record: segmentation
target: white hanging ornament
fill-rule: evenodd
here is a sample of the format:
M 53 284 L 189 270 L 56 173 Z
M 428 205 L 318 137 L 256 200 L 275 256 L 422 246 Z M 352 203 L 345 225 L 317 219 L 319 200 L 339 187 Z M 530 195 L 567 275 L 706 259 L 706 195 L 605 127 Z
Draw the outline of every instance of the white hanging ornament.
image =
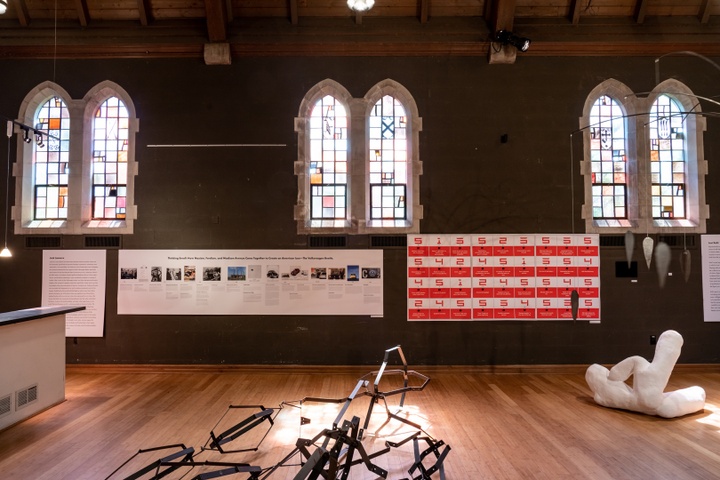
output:
M 682 252 L 680 262 L 681 270 L 683 273 L 685 282 L 688 283 L 691 271 L 691 254 L 689 250 L 686 249 Z
M 625 244 L 625 250 L 628 268 L 630 268 L 631 264 L 634 247 L 634 234 L 629 229 L 625 234 L 624 240 Z
M 671 252 L 670 247 L 666 244 L 667 243 L 660 241 L 655 249 L 655 257 L 656 267 L 659 279 L 659 283 L 660 289 L 664 287 L 668 271 L 671 258 Z
M 653 248 L 654 242 L 651 237 L 647 236 L 642 242 L 642 246 L 646 263 L 648 268 L 650 268 L 652 257 Z

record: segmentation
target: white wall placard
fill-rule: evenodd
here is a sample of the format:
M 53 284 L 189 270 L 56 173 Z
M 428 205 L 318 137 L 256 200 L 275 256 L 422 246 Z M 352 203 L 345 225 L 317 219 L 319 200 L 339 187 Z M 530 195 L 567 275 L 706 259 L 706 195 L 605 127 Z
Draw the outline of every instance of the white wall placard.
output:
M 360 315 L 383 316 L 383 250 L 119 250 L 118 314 L 175 315 Z
M 85 306 L 85 310 L 66 314 L 66 337 L 103 337 L 106 281 L 106 250 L 44 250 L 43 256 L 42 295 L 41 306 Z
M 439 234 L 408 235 L 408 320 L 454 320 L 458 321 L 507 320 L 572 320 L 571 297 L 573 291 L 577 291 L 579 296 L 578 320 L 599 322 L 600 313 L 599 235 L 496 234 Z
M 704 322 L 716 322 L 720 321 L 720 235 L 701 235 L 702 281 L 703 300 Z

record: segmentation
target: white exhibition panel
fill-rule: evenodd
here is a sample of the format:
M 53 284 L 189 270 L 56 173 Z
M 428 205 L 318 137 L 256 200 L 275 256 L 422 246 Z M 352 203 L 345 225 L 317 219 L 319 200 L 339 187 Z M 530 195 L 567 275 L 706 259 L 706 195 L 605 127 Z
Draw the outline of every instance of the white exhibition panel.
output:
M 383 251 L 379 250 L 120 250 L 118 278 L 118 315 L 360 315 L 383 316 Z
M 571 295 L 574 290 L 579 294 L 578 320 L 599 322 L 600 315 L 599 235 L 594 234 L 419 234 L 408 236 L 407 276 L 408 280 L 408 320 L 422 321 L 545 320 L 572 320 Z
M 42 300 L 41 306 L 70 305 L 84 306 L 84 310 L 67 314 L 65 323 L 66 337 L 102 337 L 104 332 L 105 297 L 106 284 L 106 250 L 43 250 Z
M 720 235 L 701 235 L 702 279 L 703 300 L 704 322 L 716 322 L 720 321 Z

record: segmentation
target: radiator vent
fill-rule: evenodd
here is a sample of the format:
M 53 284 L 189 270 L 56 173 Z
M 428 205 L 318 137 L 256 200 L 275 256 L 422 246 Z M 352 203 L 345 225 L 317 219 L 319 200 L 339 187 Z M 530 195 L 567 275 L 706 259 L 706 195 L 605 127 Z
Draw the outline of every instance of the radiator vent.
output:
M 38 397 L 38 392 L 37 385 L 33 385 L 29 387 L 16 392 L 16 411 L 36 401 Z
M 339 248 L 346 247 L 347 243 L 347 236 L 308 236 L 308 246 L 311 248 Z
M 625 245 L 624 235 L 601 235 L 599 241 L 600 247 L 621 247 Z
M 685 246 L 689 248 L 696 246 L 696 235 L 660 235 L 659 236 L 651 235 L 651 236 L 656 243 L 663 242 L 672 247 L 682 248 Z M 600 247 L 625 247 L 625 239 L 624 235 L 600 235 Z M 635 234 L 635 246 L 641 245 L 646 235 L 637 233 L 639 234 Z
M 397 248 L 405 248 L 407 245 L 407 235 L 388 235 L 386 236 L 371 236 L 370 239 L 371 247 L 384 247 L 388 248 L 392 247 Z
M 10 413 L 11 411 L 11 395 L 9 394 L 0 399 L 0 417 L 1 417 Z
M 696 237 L 695 235 L 684 236 L 682 235 L 660 235 L 658 238 L 658 242 L 662 241 L 671 247 L 675 247 L 682 248 L 685 246 L 690 247 L 695 247 L 696 243 L 695 241 Z
M 62 248 L 62 236 L 40 236 L 32 235 L 25 237 L 25 244 L 26 248 L 35 249 L 45 249 Z
M 87 248 L 102 248 L 117 249 L 121 248 L 121 237 L 117 235 L 113 235 L 109 236 L 84 236 L 84 246 Z

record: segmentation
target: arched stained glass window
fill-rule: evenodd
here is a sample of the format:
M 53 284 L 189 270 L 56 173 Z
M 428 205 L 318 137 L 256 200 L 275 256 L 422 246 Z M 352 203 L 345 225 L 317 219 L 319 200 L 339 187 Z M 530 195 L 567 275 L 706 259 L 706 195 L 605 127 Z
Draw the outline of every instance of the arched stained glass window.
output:
M 49 134 L 34 138 L 26 133 L 25 140 L 35 144 L 33 163 L 34 202 L 33 209 L 34 220 L 38 221 L 49 220 L 67 220 L 68 212 L 69 143 L 70 137 L 70 120 L 68 110 L 64 102 L 60 97 L 54 96 L 44 103 L 37 111 L 34 122 L 36 130 L 40 130 Z
M 126 213 L 128 166 L 129 124 L 128 112 L 122 101 L 116 97 L 110 97 L 101 104 L 96 111 L 93 120 L 92 159 L 92 186 L 93 196 L 92 215 L 93 219 L 125 219 Z
M 348 122 L 345 108 L 336 98 L 330 95 L 325 95 L 314 105 L 309 120 L 310 174 L 310 215 L 312 220 L 346 220 L 348 213 Z
M 403 106 L 395 97 L 385 94 L 374 106 L 368 119 L 369 125 L 369 168 L 370 220 L 407 220 L 407 193 L 408 157 L 407 116 Z
M 298 194 L 294 212 L 298 234 L 393 234 L 418 232 L 423 213 L 420 197 L 420 177 L 423 163 L 419 160 L 419 133 L 422 129 L 422 121 L 412 95 L 400 84 L 390 79 L 386 79 L 372 86 L 363 98 L 354 98 L 342 85 L 331 79 L 325 79 L 311 88 L 302 100 L 294 125 L 298 138 L 298 159 L 294 163 L 294 172 L 298 180 Z
M 594 219 L 614 219 L 627 218 L 627 182 L 626 124 L 624 113 L 618 103 L 611 97 L 607 95 L 601 95 L 594 103 L 590 113 L 590 148 L 592 195 L 592 213 Z
M 657 97 L 652 107 L 649 121 L 650 157 L 651 194 L 652 218 L 659 219 L 686 218 L 686 147 L 685 143 L 686 133 L 686 119 L 679 104 L 668 95 L 662 94 Z

